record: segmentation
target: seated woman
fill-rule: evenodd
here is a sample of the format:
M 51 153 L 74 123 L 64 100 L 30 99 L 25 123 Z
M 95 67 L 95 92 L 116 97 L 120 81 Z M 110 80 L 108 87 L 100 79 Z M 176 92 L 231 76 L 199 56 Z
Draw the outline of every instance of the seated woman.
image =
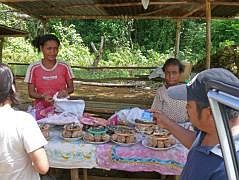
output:
M 179 60 L 174 58 L 169 58 L 171 59 L 166 60 L 165 64 L 164 64 L 162 69 L 165 75 L 165 80 L 164 85 L 159 88 L 156 93 L 151 109 L 155 111 L 162 111 L 171 119 L 177 122 L 182 123 L 186 121 L 187 120 L 186 105 L 186 101 L 175 100 L 170 98 L 167 94 L 166 90 L 171 86 L 179 85 L 180 81 L 180 77 L 181 75 L 184 71 L 184 66 Z
M 61 98 L 66 97 L 74 91 L 73 80 L 73 74 L 72 70 L 66 63 L 58 61 L 56 58 L 58 54 L 60 43 L 59 39 L 53 34 L 48 34 L 35 38 L 32 43 L 34 47 L 38 49 L 38 52 L 42 51 L 43 59 L 37 62 L 32 63 L 28 68 L 24 81 L 28 83 L 28 88 L 29 96 L 35 99 L 33 104 L 36 109 L 36 120 L 41 119 L 48 110 L 45 109 L 52 107 L 53 97 L 54 94 L 58 93 L 58 97 Z M 47 110 L 44 112 L 43 110 Z

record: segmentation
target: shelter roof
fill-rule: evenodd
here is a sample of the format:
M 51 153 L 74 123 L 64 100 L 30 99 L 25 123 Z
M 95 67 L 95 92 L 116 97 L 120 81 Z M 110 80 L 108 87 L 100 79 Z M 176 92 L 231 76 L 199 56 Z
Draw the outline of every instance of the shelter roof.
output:
M 144 9 L 142 5 L 141 0 L 0 0 L 2 3 L 12 7 L 22 12 L 34 17 L 45 20 L 46 19 L 58 18 L 65 19 L 122 19 L 126 18 L 145 19 L 150 19 L 171 18 L 176 19 L 183 18 L 181 19 L 194 18 L 205 18 L 206 15 L 205 10 L 205 0 L 150 0 L 148 8 Z M 239 0 L 211 0 L 211 6 L 212 18 L 232 18 L 239 15 Z
M 16 37 L 25 36 L 29 33 L 28 32 L 17 29 L 10 27 L 8 27 L 4 25 L 0 25 L 0 38 L 3 37 L 7 37 L 5 36 L 12 37 Z

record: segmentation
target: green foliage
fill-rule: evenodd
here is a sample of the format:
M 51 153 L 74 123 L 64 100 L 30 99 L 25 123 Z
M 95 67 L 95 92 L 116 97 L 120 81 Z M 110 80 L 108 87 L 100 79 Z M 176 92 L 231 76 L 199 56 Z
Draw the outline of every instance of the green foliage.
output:
M 121 77 L 129 77 L 133 75 L 129 72 L 131 71 L 123 70 L 118 70 L 112 69 L 114 70 L 109 69 L 105 70 L 89 70 L 79 69 L 73 68 L 74 75 L 77 77 L 85 79 L 99 79 L 108 77 L 112 78 Z M 135 73 L 136 75 L 138 71 L 136 69 Z
M 194 21 L 183 21 L 182 24 L 181 40 L 180 45 L 181 52 L 180 53 L 180 59 L 186 60 L 193 63 L 196 62 L 201 59 L 205 56 L 205 38 L 206 30 L 205 26 L 206 26 L 205 22 L 200 20 L 196 20 Z
M 233 45 L 229 46 L 225 46 L 225 47 L 218 50 L 217 53 L 213 54 L 211 57 L 211 68 L 217 68 L 222 67 L 227 69 L 234 73 L 238 78 L 239 76 L 239 46 Z M 198 71 L 197 72 L 204 70 L 206 68 L 205 66 L 206 62 L 205 64 L 206 59 L 202 59 L 204 60 L 198 62 L 194 67 L 194 71 Z
M 133 42 L 137 44 L 141 47 L 146 50 L 148 49 L 152 49 L 158 52 L 163 53 L 174 46 L 175 32 L 175 21 L 169 20 L 136 20 L 134 24 L 134 30 L 132 34 L 133 38 Z
M 57 22 L 59 23 L 53 25 L 52 27 L 52 31 L 61 39 L 61 50 L 59 53 L 59 58 L 64 60 L 70 64 L 72 65 L 85 66 L 90 66 L 93 62 L 94 56 L 90 54 L 89 49 L 85 46 L 84 45 L 82 39 L 80 35 L 76 33 L 75 27 L 73 24 L 68 27 L 63 26 L 61 22 Z
M 19 38 L 6 38 L 5 41 L 3 52 L 3 62 L 11 62 L 26 63 L 30 63 L 35 61 L 40 58 L 39 54 L 36 53 L 33 49 L 30 43 L 23 38 L 21 37 L 17 37 Z
M 216 49 L 231 45 L 238 44 L 239 44 L 239 21 L 237 20 L 225 21 L 227 20 L 214 20 L 212 23 L 212 41 Z
M 99 66 L 157 66 L 162 65 L 167 58 L 173 56 L 175 41 L 176 25 L 176 21 L 172 20 L 136 20 L 128 19 L 126 20 L 54 20 L 49 21 L 47 26 L 48 32 L 56 34 L 61 39 L 61 47 L 58 58 L 62 59 L 71 65 L 92 66 L 95 56 L 90 45 L 92 41 L 98 50 L 102 35 L 105 39 L 103 56 L 99 63 Z M 5 42 L 3 54 L 3 62 L 15 62 L 30 63 L 41 58 L 42 55 L 35 52 L 30 44 L 31 40 L 37 36 L 43 34 L 44 30 L 42 22 L 36 19 L 27 17 L 23 20 L 21 14 L 15 12 L 10 8 L 0 3 L 0 23 L 8 26 L 15 27 L 29 31 L 30 33 L 26 39 L 22 38 L 5 38 Z M 205 41 L 206 25 L 204 20 L 183 20 L 182 23 L 179 59 L 189 61 L 194 64 L 203 60 L 205 56 Z M 239 20 L 212 20 L 212 54 L 216 53 L 221 48 L 239 44 Z M 99 77 L 108 75 L 113 76 L 118 75 L 127 76 L 132 74 L 132 72 L 122 71 L 106 71 L 101 74 L 97 72 L 90 76 L 91 71 L 80 71 L 74 70 L 76 74 L 82 75 L 82 73 L 86 73 L 86 77 L 91 76 Z

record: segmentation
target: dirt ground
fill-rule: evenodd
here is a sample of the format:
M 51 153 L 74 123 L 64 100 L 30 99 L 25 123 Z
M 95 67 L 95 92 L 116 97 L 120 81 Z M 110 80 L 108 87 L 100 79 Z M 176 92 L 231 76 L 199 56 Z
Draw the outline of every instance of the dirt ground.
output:
M 87 179 L 90 180 L 175 180 L 179 177 L 178 176 L 164 175 L 160 175 L 159 173 L 155 172 L 129 172 L 117 170 L 109 170 L 97 169 L 93 168 L 95 169 L 88 169 L 87 172 Z M 54 176 L 57 180 L 70 180 L 70 170 L 64 169 L 50 169 L 49 174 L 50 175 Z M 83 174 L 82 169 L 80 169 L 79 172 L 79 176 L 80 180 L 85 180 Z
M 120 103 L 141 104 L 149 107 L 152 103 L 154 96 L 155 92 L 155 88 L 146 87 L 139 86 L 141 87 L 109 87 L 99 86 L 87 85 L 79 83 L 74 83 L 75 89 L 74 93 L 71 95 L 73 98 L 82 99 L 86 101 L 92 101 Z M 23 78 L 17 78 L 16 82 L 17 90 L 19 93 L 21 101 L 21 105 L 25 108 L 26 104 L 30 104 L 32 100 L 32 99 L 29 98 L 27 88 L 27 84 L 23 82 Z

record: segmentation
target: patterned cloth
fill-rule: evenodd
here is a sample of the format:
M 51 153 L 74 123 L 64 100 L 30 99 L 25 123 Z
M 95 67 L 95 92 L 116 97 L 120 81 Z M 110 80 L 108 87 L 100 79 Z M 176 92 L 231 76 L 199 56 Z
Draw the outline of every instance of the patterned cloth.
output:
M 113 169 L 136 172 L 137 171 L 143 171 L 150 172 L 154 171 L 164 175 L 180 175 L 186 161 L 188 151 L 185 147 L 180 144 L 178 144 L 173 148 L 166 150 L 161 151 L 157 150 L 153 150 L 145 147 L 139 143 L 135 145 L 124 147 L 126 146 L 119 146 L 112 143 L 102 144 L 100 145 L 88 144 L 80 140 L 69 142 L 61 138 L 62 126 L 56 126 L 50 130 L 50 138 L 48 143 L 45 147 L 51 167 L 68 169 L 75 168 L 90 168 Z
M 114 169 L 134 172 L 139 171 L 155 171 L 165 175 L 180 175 L 186 161 L 187 154 L 188 150 L 183 146 L 179 144 L 175 147 L 168 150 L 161 151 L 157 150 L 154 150 L 146 148 L 140 144 L 135 145 L 126 147 L 110 144 L 105 144 L 103 145 L 98 145 L 96 150 L 97 164 L 99 168 L 106 169 Z
M 184 122 L 188 119 L 186 109 L 186 101 L 176 100 L 173 99 L 168 96 L 166 87 L 164 85 L 157 90 L 152 106 L 150 108 L 158 111 L 163 111 L 168 117 L 176 122 L 180 123 Z
M 50 167 L 61 168 L 69 169 L 74 168 L 89 168 L 89 169 L 97 166 L 96 163 L 96 155 L 95 157 L 96 146 L 92 144 L 87 144 L 80 140 L 75 141 L 71 142 L 67 141 L 62 138 L 61 137 L 62 126 L 56 126 L 50 130 L 50 137 L 48 143 L 45 147 L 50 165 Z

